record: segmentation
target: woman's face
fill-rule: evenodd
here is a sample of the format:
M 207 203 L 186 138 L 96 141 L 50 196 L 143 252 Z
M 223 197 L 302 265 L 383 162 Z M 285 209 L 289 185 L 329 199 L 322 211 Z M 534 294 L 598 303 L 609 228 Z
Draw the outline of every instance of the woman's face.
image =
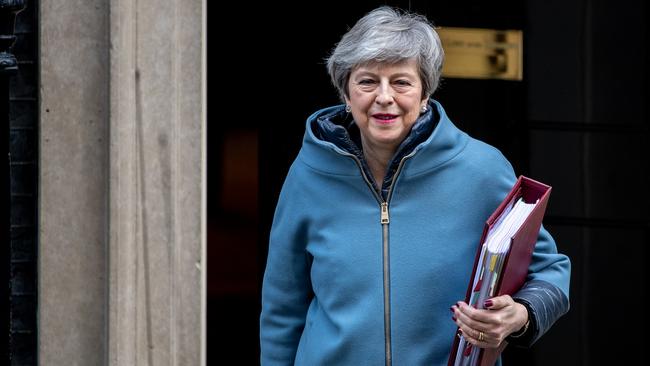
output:
M 351 107 L 351 112 L 356 123 L 360 129 L 362 142 L 365 148 L 382 148 L 396 149 L 405 138 L 421 112 L 422 107 L 426 105 L 428 98 L 422 99 L 422 85 L 419 75 L 417 64 L 413 58 L 396 64 L 378 63 L 373 63 L 357 67 L 351 73 L 348 84 L 349 97 L 345 100 Z

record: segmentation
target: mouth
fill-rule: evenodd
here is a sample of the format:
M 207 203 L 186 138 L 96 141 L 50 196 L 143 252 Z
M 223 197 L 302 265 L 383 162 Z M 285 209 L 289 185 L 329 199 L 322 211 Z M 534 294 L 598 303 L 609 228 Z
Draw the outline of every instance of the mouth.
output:
M 398 115 L 382 113 L 376 113 L 378 114 L 373 114 L 372 117 L 380 124 L 389 124 L 393 122 L 397 119 Z

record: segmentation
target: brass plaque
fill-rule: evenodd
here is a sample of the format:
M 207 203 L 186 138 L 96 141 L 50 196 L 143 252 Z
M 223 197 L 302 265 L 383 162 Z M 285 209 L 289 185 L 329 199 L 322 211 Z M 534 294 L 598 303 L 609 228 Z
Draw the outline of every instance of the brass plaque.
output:
M 445 59 L 442 72 L 444 77 L 455 78 L 489 79 L 522 80 L 523 76 L 523 38 L 522 31 L 516 30 L 498 30 L 470 28 L 439 27 L 438 31 L 445 53 Z

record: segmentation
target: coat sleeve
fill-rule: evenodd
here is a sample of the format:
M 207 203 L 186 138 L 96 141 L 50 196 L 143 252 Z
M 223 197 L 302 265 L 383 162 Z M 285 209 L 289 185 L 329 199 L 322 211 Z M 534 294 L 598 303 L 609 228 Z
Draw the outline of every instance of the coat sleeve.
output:
M 512 296 L 514 300 L 526 306 L 529 315 L 530 325 L 525 334 L 518 338 L 508 338 L 511 343 L 521 346 L 529 347 L 548 331 L 558 318 L 569 311 L 569 282 L 571 265 L 568 257 L 557 252 L 556 244 L 550 234 L 542 226 L 529 268 L 528 280 L 521 289 Z
M 293 365 L 301 335 L 304 328 L 306 315 L 312 294 L 310 275 L 310 267 L 311 259 L 306 250 L 308 219 L 301 213 L 305 212 L 304 196 L 300 193 L 300 185 L 296 183 L 296 178 L 292 167 L 282 189 L 274 217 L 269 242 L 269 248 L 262 290 L 262 307 L 260 324 L 261 365 Z
M 550 233 L 542 226 L 539 233 L 528 270 L 528 275 L 526 281 L 520 290 L 511 296 L 514 300 L 524 305 L 528 311 L 530 323 L 526 332 L 516 338 L 508 337 L 508 342 L 517 346 L 529 347 L 548 331 L 555 321 L 569 311 L 569 291 L 571 264 L 567 256 L 558 252 L 556 244 Z M 509 192 L 516 180 L 516 176 L 512 167 L 505 157 L 499 153 L 504 163 L 495 175 L 499 177 L 496 181 L 499 186 L 495 191 L 502 191 L 499 195 L 499 202 Z

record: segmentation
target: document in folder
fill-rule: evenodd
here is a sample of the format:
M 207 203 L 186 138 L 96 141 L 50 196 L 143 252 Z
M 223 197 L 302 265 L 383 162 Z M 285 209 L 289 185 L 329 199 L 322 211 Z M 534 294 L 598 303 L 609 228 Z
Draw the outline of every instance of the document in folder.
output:
M 551 187 L 521 175 L 509 193 L 487 221 L 478 247 L 473 269 L 465 300 L 468 304 L 482 310 L 485 299 L 506 294 L 511 295 L 521 288 L 526 280 L 528 269 L 551 191 Z M 455 336 L 447 366 L 478 366 L 494 365 L 499 355 L 506 345 L 505 340 L 498 349 L 484 349 L 473 346 L 461 336 Z

